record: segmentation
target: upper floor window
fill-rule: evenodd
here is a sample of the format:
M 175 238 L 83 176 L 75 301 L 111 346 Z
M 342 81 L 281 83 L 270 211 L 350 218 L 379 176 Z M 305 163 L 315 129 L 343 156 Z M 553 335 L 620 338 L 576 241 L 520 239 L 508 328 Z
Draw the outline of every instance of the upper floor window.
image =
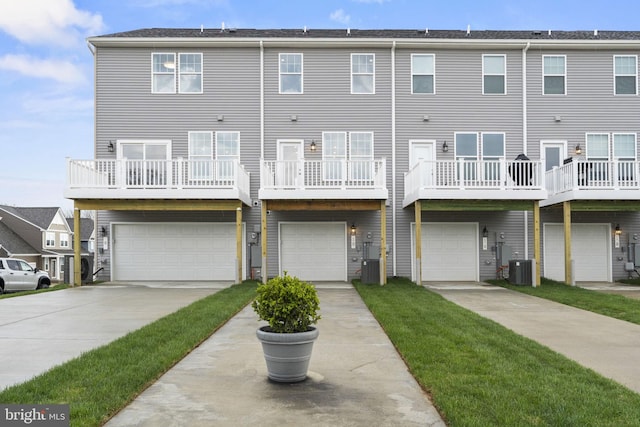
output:
M 566 56 L 560 55 L 555 56 L 543 56 L 543 93 L 546 95 L 552 95 L 557 94 L 562 95 L 566 94 Z
M 323 180 L 342 180 L 344 175 L 344 164 L 343 160 L 346 160 L 347 152 L 347 136 L 346 132 L 323 132 L 322 154 L 324 162 L 323 163 Z
M 67 233 L 61 233 L 60 236 L 60 246 L 64 248 L 65 247 L 69 247 L 69 237 Z
M 178 73 L 178 89 L 179 93 L 203 93 L 202 77 L 203 73 L 202 66 L 202 53 L 180 53 L 178 56 L 179 62 L 176 66 L 176 54 L 172 53 L 152 53 L 152 93 L 176 93 L 176 73 Z
M 614 90 L 616 95 L 637 95 L 637 55 L 629 55 L 627 56 L 614 56 L 614 77 L 615 75 Z
M 240 132 L 230 132 L 216 132 L 216 158 L 218 162 L 218 166 L 216 178 L 219 179 L 233 179 L 235 175 L 236 166 L 240 158 Z
M 636 160 L 636 133 L 613 133 L 613 155 L 615 159 L 622 160 Z
M 505 55 L 483 55 L 483 94 L 506 94 L 506 59 Z
M 373 175 L 373 132 L 351 132 L 347 134 L 346 132 L 323 132 L 323 179 L 342 181 L 348 174 L 349 179 L 359 181 L 372 179 Z M 347 164 L 347 160 L 351 161 Z
M 212 162 L 210 162 L 213 158 L 213 133 L 209 131 L 188 132 L 189 168 L 189 180 L 212 180 Z
M 411 61 L 412 85 L 412 94 L 431 94 L 435 93 L 435 55 L 431 54 L 411 54 Z
M 459 179 L 470 180 L 476 180 L 479 176 L 485 181 L 498 181 L 502 175 L 501 162 L 505 155 L 505 133 L 483 133 L 479 134 L 474 132 L 472 133 L 455 133 L 455 156 L 456 160 L 460 161 L 457 172 Z M 482 160 L 482 164 L 478 164 L 477 160 Z
M 175 54 L 171 53 L 152 53 L 152 93 L 175 93 L 175 74 L 176 70 L 175 63 Z
M 281 53 L 279 56 L 279 64 L 280 84 L 279 92 L 282 94 L 292 94 L 303 93 L 303 55 L 299 53 Z
M 45 246 L 48 247 L 54 247 L 56 244 L 56 236 L 54 232 L 46 232 L 45 241 Z
M 351 54 L 351 94 L 371 94 L 375 93 L 375 54 Z
M 587 159 L 594 160 L 609 160 L 609 134 L 606 133 L 602 134 L 590 133 L 586 135 L 586 153 Z
M 373 158 L 373 132 L 351 132 L 349 135 L 349 156 L 351 161 L 350 174 L 350 179 L 360 181 L 372 179 L 373 171 L 373 165 L 371 161 Z
M 202 68 L 202 53 L 179 53 L 179 93 L 202 93 L 203 89 Z

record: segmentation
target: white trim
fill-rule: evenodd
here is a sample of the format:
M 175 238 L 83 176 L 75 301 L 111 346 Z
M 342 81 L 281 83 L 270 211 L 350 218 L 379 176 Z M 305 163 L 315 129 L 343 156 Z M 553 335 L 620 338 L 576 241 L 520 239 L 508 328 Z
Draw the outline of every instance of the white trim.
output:
M 150 69 L 151 75 L 151 93 L 154 94 L 166 95 L 169 94 L 175 94 L 177 89 L 176 82 L 177 69 L 178 65 L 176 59 L 176 52 L 151 52 L 151 65 Z M 169 75 L 169 72 L 154 72 L 154 59 L 155 55 L 173 55 L 173 62 L 174 66 L 172 74 L 173 76 L 173 87 L 172 91 L 166 92 L 158 92 L 154 90 L 155 75 Z
M 507 84 L 507 59 L 506 54 L 482 54 L 482 95 L 508 95 Z M 504 93 L 486 93 L 485 88 L 485 76 L 502 76 L 504 80 Z M 485 73 L 485 57 L 502 57 L 504 62 L 504 67 L 503 74 L 489 74 Z
M 548 55 L 542 55 L 542 65 L 541 69 L 542 75 L 542 83 L 541 88 L 543 96 L 564 96 L 568 95 L 567 61 L 567 55 L 558 55 L 550 54 Z M 545 76 L 553 77 L 557 77 L 561 76 L 564 80 L 564 93 L 556 94 L 549 94 L 545 93 Z M 545 74 L 545 58 L 556 58 L 560 57 L 564 58 L 564 74 Z
M 539 151 L 540 155 L 540 159 L 544 168 L 546 165 L 546 159 L 545 154 L 546 156 L 545 147 L 548 146 L 561 146 L 561 153 L 560 166 L 562 165 L 562 161 L 568 157 L 567 146 L 567 140 L 540 140 Z
M 411 91 L 411 95 L 436 95 L 436 55 L 432 53 L 412 53 L 410 60 L 410 67 Z M 414 57 L 426 57 L 428 56 L 432 57 L 433 67 L 433 74 L 420 74 L 414 73 L 413 66 L 413 61 Z M 414 92 L 413 79 L 414 75 L 421 76 L 432 76 L 433 78 L 432 92 L 422 92 L 418 93 Z
M 176 71 L 178 86 L 178 94 L 202 94 L 204 91 L 204 71 L 203 54 L 198 52 L 178 52 L 177 56 L 178 58 L 177 64 Z M 200 72 L 187 72 L 183 73 L 180 68 L 181 68 L 181 59 L 182 55 L 200 55 Z M 196 92 L 186 92 L 182 91 L 181 84 L 181 78 L 182 74 L 189 75 L 200 75 L 200 90 Z
M 375 74 L 376 76 L 375 67 L 375 53 L 351 53 L 350 60 L 350 79 L 351 95 L 372 95 L 376 94 L 376 81 Z M 353 59 L 355 55 L 360 56 L 371 56 L 373 64 L 373 69 L 372 73 L 358 73 L 354 74 L 353 67 Z M 372 92 L 354 92 L 353 81 L 354 75 L 365 76 L 371 75 L 372 79 Z
M 279 90 L 279 94 L 290 95 L 297 95 L 304 94 L 304 57 L 303 53 L 291 52 L 280 52 L 278 55 L 278 76 Z M 300 73 L 293 73 L 285 72 L 283 73 L 280 67 L 283 55 L 299 55 L 301 62 Z M 297 75 L 300 75 L 300 92 L 282 92 L 282 75 Z
M 613 65 L 612 69 L 613 73 L 613 96 L 638 96 L 638 55 L 613 55 Z M 635 74 L 633 75 L 635 78 L 635 93 L 629 94 L 618 94 L 616 91 L 616 77 L 619 76 L 624 77 L 628 77 L 632 75 L 628 74 L 617 74 L 616 71 L 616 63 L 615 65 L 616 58 L 623 58 L 625 57 L 631 57 L 635 58 Z

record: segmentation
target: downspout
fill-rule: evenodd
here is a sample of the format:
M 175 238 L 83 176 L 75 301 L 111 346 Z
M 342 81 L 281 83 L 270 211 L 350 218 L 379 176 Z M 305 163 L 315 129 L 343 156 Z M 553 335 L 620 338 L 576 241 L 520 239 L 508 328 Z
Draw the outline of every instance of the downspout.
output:
M 87 46 L 91 53 L 94 60 L 94 159 L 97 159 L 97 96 L 96 98 L 97 90 L 97 65 L 96 48 L 87 40 Z M 99 263 L 98 249 L 97 251 L 97 240 L 94 249 L 95 251 L 93 259 L 92 273 L 98 271 L 99 266 L 101 266 L 101 259 Z M 94 230 L 98 230 L 99 216 L 99 210 L 94 210 L 93 220 L 94 224 Z M 75 207 L 75 199 L 74 201 L 74 209 Z M 92 280 L 94 277 L 92 274 Z
M 523 105 L 522 107 L 523 115 L 522 119 L 523 131 L 523 154 L 527 154 L 528 123 L 527 96 L 527 52 L 530 47 L 530 42 L 528 42 L 522 51 L 522 101 Z M 529 253 L 528 246 L 529 242 L 528 235 L 529 230 L 528 223 L 528 211 L 524 211 L 524 259 L 529 259 Z M 541 260 L 535 260 L 537 264 Z
M 264 101 L 264 49 L 263 42 L 262 39 L 259 43 L 260 49 L 260 141 L 261 147 L 260 155 L 261 163 L 264 159 Z
M 391 107 L 392 119 L 392 180 L 391 204 L 392 208 L 392 251 L 393 277 L 397 276 L 397 241 L 396 224 L 397 220 L 396 215 L 396 80 L 395 59 L 396 41 L 393 41 L 391 52 L 391 73 L 392 83 L 391 87 L 392 103 Z

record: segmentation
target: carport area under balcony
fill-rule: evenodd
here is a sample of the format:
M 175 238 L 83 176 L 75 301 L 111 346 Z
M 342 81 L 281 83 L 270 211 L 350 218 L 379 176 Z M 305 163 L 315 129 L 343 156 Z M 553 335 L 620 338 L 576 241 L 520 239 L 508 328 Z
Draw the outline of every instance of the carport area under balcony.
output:
M 544 183 L 543 164 L 538 160 L 460 160 L 422 160 L 417 163 L 405 174 L 403 207 L 406 207 L 419 200 L 441 199 L 468 200 L 543 200 L 548 196 Z
M 250 175 L 237 160 L 188 160 L 179 158 L 168 160 L 130 160 L 126 159 L 90 160 L 79 160 L 67 159 L 67 176 L 64 197 L 71 199 L 177 199 L 238 200 L 247 205 L 251 205 L 250 192 Z
M 386 159 L 350 160 L 297 160 L 293 161 L 265 160 L 261 161 L 261 183 L 258 197 L 263 200 L 287 199 L 309 200 L 314 199 L 369 200 L 386 200 L 388 196 L 388 190 L 386 184 Z

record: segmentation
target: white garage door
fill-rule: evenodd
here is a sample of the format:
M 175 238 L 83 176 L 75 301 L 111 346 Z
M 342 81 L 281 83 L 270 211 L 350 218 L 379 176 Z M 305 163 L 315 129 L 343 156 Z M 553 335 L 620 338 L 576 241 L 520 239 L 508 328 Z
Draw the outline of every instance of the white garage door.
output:
M 479 281 L 478 264 L 478 226 L 474 223 L 422 223 L 422 278 L 426 281 Z
M 576 281 L 611 281 L 611 263 L 610 230 L 609 224 L 572 224 L 571 229 L 572 238 L 571 242 L 572 256 L 574 260 L 574 276 Z M 565 278 L 564 261 L 564 224 L 544 224 L 544 269 L 543 276 L 550 279 L 564 282 Z
M 130 224 L 114 224 L 113 243 L 112 280 L 174 280 L 178 281 L 201 280 L 235 280 L 236 252 L 236 227 L 234 223 L 134 223 Z
M 287 271 L 289 275 L 298 277 L 304 280 L 315 281 L 330 281 L 334 280 L 347 281 L 346 236 L 346 223 L 315 223 L 280 223 L 280 256 L 281 264 L 280 273 Z

